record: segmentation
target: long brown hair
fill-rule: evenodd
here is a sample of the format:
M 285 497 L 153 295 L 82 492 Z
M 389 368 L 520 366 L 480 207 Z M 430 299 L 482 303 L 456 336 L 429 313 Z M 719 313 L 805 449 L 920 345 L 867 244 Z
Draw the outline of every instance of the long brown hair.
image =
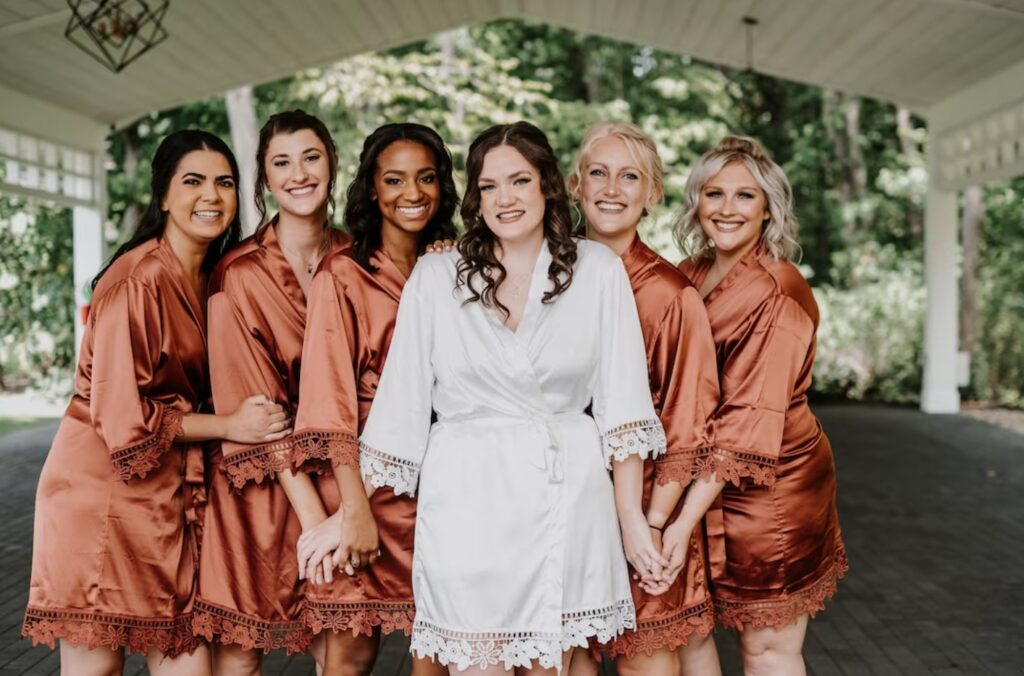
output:
M 257 164 L 257 173 L 255 187 L 255 203 L 259 216 L 259 226 L 255 233 L 256 241 L 261 242 L 266 230 L 267 209 L 264 196 L 268 186 L 265 162 L 269 144 L 273 137 L 279 134 L 288 134 L 307 129 L 313 131 L 323 144 L 326 152 L 329 169 L 329 179 L 327 190 L 329 213 L 333 213 L 335 207 L 334 194 L 338 168 L 338 153 L 336 145 L 325 124 L 318 118 L 299 109 L 277 113 L 271 116 L 260 130 L 256 160 Z M 329 227 L 330 215 L 324 222 L 324 228 Z
M 497 238 L 486 224 L 480 212 L 480 191 L 478 182 L 486 154 L 496 147 L 507 145 L 519 152 L 540 174 L 541 189 L 545 199 L 543 231 L 552 260 L 547 273 L 553 287 L 543 295 L 542 303 L 550 303 L 570 286 L 577 257 L 577 245 L 572 233 L 570 202 L 556 156 L 545 134 L 534 125 L 522 121 L 511 124 L 492 126 L 479 135 L 470 146 L 467 159 L 467 185 L 460 212 L 467 230 L 457 244 L 461 257 L 457 266 L 457 287 L 467 285 L 470 295 L 466 303 L 479 301 L 488 307 L 497 308 L 507 316 L 511 313 L 496 297 L 496 290 L 508 275 L 495 253 Z M 483 290 L 477 290 L 472 282 L 478 276 L 483 284 Z

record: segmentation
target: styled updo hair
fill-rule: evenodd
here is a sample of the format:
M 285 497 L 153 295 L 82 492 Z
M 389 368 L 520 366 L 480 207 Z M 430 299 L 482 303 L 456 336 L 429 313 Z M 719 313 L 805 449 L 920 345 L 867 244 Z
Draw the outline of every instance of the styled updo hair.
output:
M 299 109 L 277 113 L 271 116 L 260 130 L 256 157 L 257 169 L 255 188 L 255 203 L 259 216 L 259 225 L 255 234 L 257 241 L 261 242 L 267 226 L 267 209 L 265 201 L 265 192 L 269 190 L 265 163 L 270 141 L 279 134 L 289 134 L 308 129 L 316 135 L 323 145 L 326 153 L 329 170 L 329 179 L 327 189 L 327 202 L 329 213 L 333 213 L 335 205 L 334 194 L 338 168 L 338 153 L 336 145 L 326 125 L 318 118 Z M 329 227 L 329 216 L 324 223 L 325 228 Z
M 616 137 L 623 142 L 642 177 L 647 191 L 645 210 L 657 204 L 664 197 L 663 165 L 655 143 L 646 133 L 635 124 L 625 121 L 600 121 L 590 126 L 585 133 L 575 162 L 568 179 L 570 188 L 575 198 L 579 198 L 579 191 L 583 181 L 584 165 L 594 145 L 603 139 L 609 137 Z
M 686 203 L 674 226 L 677 244 L 686 255 L 697 258 L 713 258 L 715 245 L 704 232 L 699 221 L 698 211 L 700 196 L 705 184 L 729 163 L 741 162 L 752 175 L 765 196 L 770 217 L 762 226 L 760 243 L 776 260 L 792 260 L 799 255 L 798 223 L 793 210 L 793 195 L 791 186 L 783 169 L 773 161 L 760 142 L 750 137 L 727 136 L 712 150 L 702 156 L 692 168 L 686 186 Z
M 543 295 L 542 303 L 549 303 L 571 286 L 578 247 L 573 236 L 569 199 L 557 158 L 546 136 L 538 127 L 524 121 L 511 124 L 492 126 L 480 134 L 470 145 L 466 163 L 467 183 L 460 213 L 467 230 L 456 245 L 461 256 L 457 266 L 457 288 L 465 284 L 470 292 L 466 303 L 479 301 L 488 307 L 496 308 L 508 316 L 510 310 L 497 300 L 496 291 L 508 274 L 496 255 L 497 238 L 487 225 L 480 211 L 481 197 L 478 182 L 487 153 L 500 146 L 509 146 L 521 154 L 539 173 L 541 190 L 545 198 L 543 232 L 552 260 L 548 269 L 548 277 L 553 287 Z M 478 276 L 484 288 L 478 290 L 472 282 Z

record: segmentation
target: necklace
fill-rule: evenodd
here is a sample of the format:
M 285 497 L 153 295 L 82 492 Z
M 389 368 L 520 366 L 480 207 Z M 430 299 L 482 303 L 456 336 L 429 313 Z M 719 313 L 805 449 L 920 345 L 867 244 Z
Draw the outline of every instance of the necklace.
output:
M 326 241 L 322 241 L 318 248 L 314 253 L 313 259 L 309 260 L 305 258 L 299 253 L 287 247 L 278 239 L 278 243 L 283 252 L 298 260 L 305 268 L 307 274 L 312 275 L 319 261 L 322 257 L 327 247 Z
M 514 276 L 509 273 L 503 282 L 508 284 L 508 293 L 515 298 L 519 298 L 527 288 L 527 284 L 532 276 L 530 272 L 527 271 Z

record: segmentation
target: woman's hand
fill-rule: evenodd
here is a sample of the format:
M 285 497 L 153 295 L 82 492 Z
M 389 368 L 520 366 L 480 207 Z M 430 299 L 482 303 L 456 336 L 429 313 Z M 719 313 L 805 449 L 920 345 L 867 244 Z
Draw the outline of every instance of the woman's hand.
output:
M 625 553 L 627 560 L 636 572 L 633 578 L 649 580 L 655 582 L 662 582 L 664 570 L 668 563 L 662 556 L 660 549 L 656 548 L 652 536 L 652 530 L 641 512 L 637 511 L 625 519 L 620 519 L 620 525 L 622 533 Z
M 375 521 L 369 507 L 368 501 L 363 500 L 344 510 L 345 515 L 341 525 L 341 546 L 334 550 L 333 560 L 335 566 L 345 565 L 347 571 L 374 563 L 380 555 L 378 531 Z
M 332 555 L 342 544 L 342 530 L 343 510 L 339 510 L 311 528 L 307 529 L 300 535 L 297 545 L 297 555 L 299 579 L 308 579 L 317 584 L 333 581 L 333 571 L 336 566 Z
M 424 254 L 433 253 L 446 253 L 452 250 L 455 246 L 455 241 L 448 239 L 443 240 L 438 240 L 426 246 Z
M 652 577 L 642 578 L 639 583 L 640 587 L 647 593 L 654 596 L 662 594 L 669 589 L 673 581 L 668 575 L 667 570 L 663 570 L 661 581 L 657 581 Z M 653 546 L 657 551 L 662 551 L 663 547 L 662 536 L 662 532 L 653 526 L 649 526 Z
M 663 557 L 668 563 L 664 574 L 670 585 L 682 571 L 686 564 L 693 529 L 693 525 L 685 522 L 681 519 L 678 519 L 664 529 L 662 553 Z
M 284 407 L 263 395 L 254 395 L 244 400 L 234 412 L 226 416 L 226 426 L 224 438 L 238 443 L 257 444 L 276 441 L 286 437 L 291 433 L 290 421 Z

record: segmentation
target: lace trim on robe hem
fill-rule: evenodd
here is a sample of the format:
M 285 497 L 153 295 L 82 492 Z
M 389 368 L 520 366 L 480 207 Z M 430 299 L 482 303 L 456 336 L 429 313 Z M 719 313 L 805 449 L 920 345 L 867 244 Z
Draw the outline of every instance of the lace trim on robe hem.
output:
M 226 474 L 232 487 L 238 491 L 249 483 L 261 483 L 266 479 L 276 479 L 276 474 L 292 467 L 293 446 L 291 436 L 281 440 L 248 448 L 244 450 L 224 456 L 221 463 L 221 468 Z
M 30 639 L 34 645 L 44 644 L 54 651 L 57 640 L 65 641 L 73 646 L 87 646 L 90 650 L 102 647 L 115 651 L 126 647 L 129 653 L 147 653 L 154 647 L 165 656 L 173 658 L 185 653 L 192 653 L 202 642 L 192 634 L 192 613 L 167 619 L 143 618 L 81 611 L 37 608 L 29 606 L 26 611 L 21 636 Z
M 285 649 L 288 655 L 307 652 L 313 638 L 311 632 L 299 621 L 269 621 L 250 616 L 197 599 L 191 626 L 193 634 L 211 643 L 216 642 L 225 645 L 237 645 L 246 651 L 259 650 L 265 655 L 276 649 Z
M 825 608 L 825 601 L 831 599 L 836 593 L 838 580 L 842 578 L 848 570 L 849 565 L 845 549 L 840 542 L 831 566 L 821 578 L 810 586 L 783 599 L 768 601 L 758 601 L 749 603 L 735 602 L 715 599 L 715 611 L 721 625 L 739 630 L 749 623 L 755 629 L 763 629 L 769 627 L 780 629 L 795 622 L 801 615 L 808 614 L 813 618 L 817 613 Z
M 182 434 L 182 423 L 184 412 L 170 407 L 164 406 L 155 432 L 142 442 L 116 450 L 110 455 L 115 472 L 121 481 L 127 481 L 134 477 L 143 478 L 160 464 L 160 456 L 170 448 L 176 438 Z
M 308 430 L 293 435 L 293 463 L 296 470 L 325 473 L 335 466 L 344 465 L 355 467 L 359 465 L 359 456 L 358 439 L 353 435 L 346 432 L 323 430 Z
M 391 486 L 396 496 L 405 493 L 411 497 L 415 495 L 416 486 L 418 481 L 419 464 L 381 452 L 359 441 L 359 464 L 362 475 L 370 479 L 372 485 L 378 488 L 385 486 Z
M 694 606 L 684 608 L 668 616 L 646 621 L 638 621 L 636 629 L 622 634 L 605 647 L 611 659 L 621 656 L 630 659 L 640 653 L 650 656 L 657 651 L 664 650 L 673 651 L 682 646 L 688 645 L 690 637 L 695 634 L 701 637 L 706 637 L 713 631 L 715 622 L 713 604 L 710 598 Z
M 657 483 L 661 485 L 674 481 L 681 482 L 684 486 L 695 480 L 712 476 L 741 488 L 743 478 L 748 478 L 752 484 L 770 487 L 774 485 L 776 477 L 775 469 L 776 459 L 768 456 L 707 446 L 676 453 L 672 452 L 658 459 L 655 465 L 655 475 Z
M 454 664 L 461 672 L 472 666 L 482 670 L 502 663 L 507 671 L 516 666 L 530 668 L 535 660 L 541 667 L 561 669 L 562 653 L 572 647 L 587 647 L 590 638 L 595 637 L 600 642 L 605 643 L 635 626 L 635 615 L 632 600 L 628 599 L 600 609 L 563 614 L 561 634 L 526 632 L 506 632 L 472 633 L 447 630 L 422 620 L 415 621 L 410 649 L 420 658 L 429 657 L 445 665 Z
M 413 601 L 401 602 L 363 602 L 343 603 L 321 602 L 307 597 L 301 617 L 304 624 L 314 635 L 326 630 L 338 633 L 351 632 L 353 636 L 363 635 L 372 636 L 378 626 L 382 635 L 401 630 L 407 637 L 411 634 L 415 617 L 415 609 Z
M 664 453 L 667 445 L 665 433 L 660 420 L 655 418 L 623 424 L 609 430 L 602 435 L 603 448 L 607 466 L 610 470 L 612 460 L 621 462 L 627 459 L 630 455 L 637 455 L 642 459 L 655 458 Z

